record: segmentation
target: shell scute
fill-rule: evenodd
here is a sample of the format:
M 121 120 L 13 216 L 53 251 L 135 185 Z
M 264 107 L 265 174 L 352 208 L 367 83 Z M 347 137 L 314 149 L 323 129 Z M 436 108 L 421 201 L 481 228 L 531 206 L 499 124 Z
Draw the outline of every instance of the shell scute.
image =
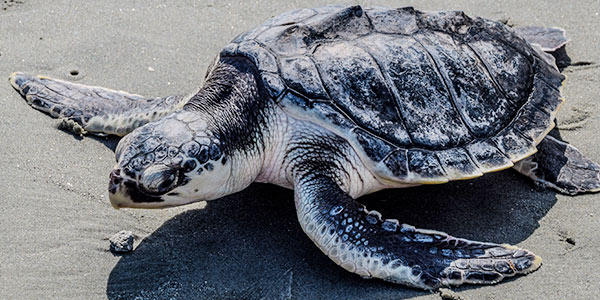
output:
M 384 159 L 382 164 L 380 164 L 380 168 L 384 170 L 389 170 L 393 177 L 408 181 L 409 172 L 408 163 L 408 154 L 406 149 L 398 149 L 390 154 L 386 159 Z
M 286 88 L 285 84 L 282 80 L 279 75 L 271 73 L 265 72 L 264 71 L 261 75 L 261 79 L 265 84 L 267 91 L 272 98 L 277 99 L 283 92 Z
M 512 162 L 516 162 L 522 158 L 530 155 L 536 152 L 536 149 L 532 140 L 525 137 L 513 128 L 512 127 L 504 130 L 499 135 L 492 138 L 492 140 L 498 147 L 498 148 L 510 158 Z
M 256 42 L 252 40 L 244 41 L 239 44 L 238 51 L 240 53 L 244 53 L 257 67 L 261 71 L 271 72 L 274 73 L 278 72 L 277 62 L 274 56 L 267 50 L 261 46 Z
M 313 16 L 317 14 L 317 12 L 311 9 L 303 8 L 305 9 L 297 9 L 289 11 L 270 19 L 263 23 L 263 25 L 268 26 L 284 26 L 289 25 L 300 22 Z
M 375 161 L 381 161 L 396 148 L 382 140 L 371 135 L 367 132 L 359 128 L 354 128 L 353 132 L 357 139 L 359 143 L 365 148 L 367 156 Z
M 412 7 L 408 8 L 392 10 L 382 7 L 373 7 L 369 9 L 364 9 L 370 19 L 374 29 L 376 32 L 392 34 L 403 34 L 408 35 L 413 33 L 419 29 L 416 18 L 415 11 Z
M 407 150 L 408 165 L 411 176 L 416 176 L 415 181 L 422 183 L 438 183 L 447 181 L 445 172 L 434 152 L 425 150 L 415 149 Z
M 386 81 L 373 59 L 367 52 L 359 47 L 339 43 L 319 47 L 314 55 L 315 60 L 320 67 L 323 81 L 333 100 L 340 107 L 360 125 L 379 134 L 385 134 L 383 138 L 388 139 L 396 143 L 405 145 L 409 143 L 409 136 L 405 129 L 398 124 L 398 112 L 394 98 L 387 86 Z
M 322 85 L 320 77 L 315 65 L 309 57 L 304 56 L 284 58 L 280 59 L 281 65 L 281 71 L 288 87 L 295 90 L 308 97 L 314 99 L 328 99 L 328 97 L 323 86 Z
M 436 151 L 436 154 L 440 162 L 444 169 L 449 180 L 456 180 L 476 177 L 484 174 L 479 169 L 477 165 L 471 158 L 465 149 L 458 147 L 444 150 Z
M 396 103 L 404 122 L 397 122 L 399 128 L 406 127 L 407 133 L 412 139 L 412 143 L 416 146 L 430 149 L 441 148 L 458 145 L 467 142 L 469 138 L 468 128 L 462 123 L 459 115 L 449 100 L 449 93 L 444 81 L 439 75 L 437 67 L 421 44 L 413 37 L 373 35 L 362 39 L 361 43 L 381 65 L 383 70 L 388 76 L 390 85 L 396 90 Z
M 488 140 L 480 140 L 465 146 L 470 155 L 475 160 L 481 171 L 486 172 L 490 172 L 499 170 L 507 168 L 512 166 L 512 162 L 508 158 L 494 143 Z

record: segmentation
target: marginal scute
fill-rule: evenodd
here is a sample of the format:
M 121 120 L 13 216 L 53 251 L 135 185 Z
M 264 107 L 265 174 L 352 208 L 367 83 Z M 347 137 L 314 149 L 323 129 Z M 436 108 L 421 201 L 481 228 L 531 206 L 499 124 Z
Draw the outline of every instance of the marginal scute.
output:
M 412 7 L 408 8 L 392 10 L 384 7 L 372 7 L 374 8 L 365 9 L 366 14 L 370 19 L 375 31 L 390 34 L 404 34 L 406 35 L 414 33 L 418 28 L 415 15 L 415 11 Z
M 527 103 L 520 111 L 512 125 L 516 130 L 537 143 L 539 143 L 543 138 L 554 126 L 553 119 L 548 114 L 531 103 Z
M 525 137 L 513 128 L 512 127 L 504 130 L 497 136 L 491 139 L 498 147 L 501 151 L 509 157 L 513 163 L 522 159 L 536 152 L 536 149 L 532 140 Z
M 444 169 L 440 164 L 434 152 L 431 151 L 414 149 L 407 152 L 409 171 L 416 176 L 416 180 L 423 183 L 429 183 L 427 182 L 438 183 L 448 181 Z
M 541 79 L 539 75 L 536 74 L 534 81 L 532 92 L 530 98 L 530 103 L 550 115 L 557 111 L 563 101 L 559 91 L 556 87 L 551 86 L 545 81 Z
M 398 149 L 390 154 L 385 160 L 383 160 L 384 169 L 386 173 L 389 172 L 395 177 L 401 179 L 408 179 L 409 170 L 408 169 L 408 161 L 407 150 L 403 149 Z
M 271 73 L 266 72 L 262 72 L 261 77 L 262 80 L 267 90 L 267 91 L 272 98 L 277 99 L 282 93 L 286 88 L 285 84 L 284 83 L 279 76 L 279 75 Z
M 545 82 L 550 86 L 558 90 L 562 85 L 562 83 L 565 78 L 565 76 L 558 72 L 555 66 L 552 66 L 546 63 L 541 59 L 536 57 L 534 60 L 534 66 L 537 70 L 536 77 Z M 548 54 L 543 53 L 546 55 Z
M 435 152 L 449 180 L 454 180 L 467 179 L 483 175 L 483 174 L 465 149 L 457 147 L 445 150 L 441 150 Z
M 312 103 L 307 99 L 293 92 L 288 92 L 281 98 L 280 102 L 280 106 L 281 105 L 284 107 L 296 107 L 301 109 L 302 110 L 307 111 L 312 108 Z
M 223 56 L 233 56 L 237 55 L 238 45 L 237 43 L 232 43 L 234 42 L 230 43 L 226 46 L 224 48 L 221 52 L 220 55 Z M 209 70 L 211 69 L 213 68 L 209 68 Z
M 257 67 L 261 71 L 265 71 L 275 73 L 278 71 L 277 63 L 275 57 L 267 50 L 262 47 L 256 42 L 251 40 L 252 41 L 245 41 L 239 44 L 238 53 L 241 53 L 248 57 Z
M 470 144 L 466 146 L 466 148 L 470 155 L 476 162 L 478 165 L 480 170 L 484 172 L 491 172 L 496 171 L 510 167 L 512 163 L 505 154 L 500 151 L 494 143 L 488 140 L 482 140 Z
M 380 161 L 388 155 L 392 151 L 395 149 L 393 146 L 387 143 L 380 139 L 373 136 L 367 132 L 359 128 L 354 128 L 353 132 L 357 139 L 359 143 L 365 150 L 368 157 L 375 161 Z
M 254 39 L 260 34 L 264 31 L 270 27 L 266 26 L 260 26 L 258 27 L 253 29 L 247 32 L 241 34 L 234 38 L 233 42 L 235 43 L 239 43 L 248 40 L 250 40 Z
M 305 8 L 303 9 L 297 9 L 286 12 L 271 19 L 263 23 L 263 25 L 270 26 L 276 26 L 291 25 L 300 22 L 313 16 L 317 14 L 314 10 Z
M 323 124 L 325 123 L 333 126 L 340 135 L 348 132 L 357 126 L 332 105 L 334 104 L 323 101 L 317 101 L 312 103 L 312 106 L 309 107 L 305 105 L 298 105 L 295 103 L 302 103 L 303 99 L 298 99 L 298 96 L 290 93 L 283 97 L 282 98 L 280 104 L 285 111 L 294 114 L 304 114 L 309 120 L 319 124 Z M 305 113 L 310 109 L 310 114 Z

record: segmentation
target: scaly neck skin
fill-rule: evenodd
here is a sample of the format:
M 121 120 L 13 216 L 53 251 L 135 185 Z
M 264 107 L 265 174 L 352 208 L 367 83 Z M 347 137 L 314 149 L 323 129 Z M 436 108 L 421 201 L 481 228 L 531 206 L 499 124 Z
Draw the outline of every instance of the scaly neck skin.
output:
M 220 59 L 210 73 L 204 85 L 196 95 L 184 106 L 184 110 L 193 111 L 202 115 L 202 119 L 206 120 L 209 128 L 221 142 L 222 149 L 225 155 L 230 161 L 231 174 L 227 184 L 223 189 L 223 196 L 242 190 L 259 178 L 267 157 L 272 157 L 274 145 L 281 139 L 275 133 L 282 132 L 280 126 L 283 113 L 268 96 L 260 80 L 255 66 L 248 59 L 224 57 Z

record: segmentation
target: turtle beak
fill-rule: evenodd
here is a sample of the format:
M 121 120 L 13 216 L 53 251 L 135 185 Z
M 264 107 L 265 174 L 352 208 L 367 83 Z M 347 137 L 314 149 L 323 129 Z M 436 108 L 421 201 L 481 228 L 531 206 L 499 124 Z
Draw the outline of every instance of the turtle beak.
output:
M 115 209 L 126 208 L 160 208 L 172 206 L 177 206 L 175 205 L 165 205 L 160 197 L 151 195 L 147 195 L 137 189 L 134 182 L 129 179 L 121 177 L 122 170 L 117 166 L 109 175 L 109 185 L 108 189 L 109 193 L 109 197 L 111 204 Z

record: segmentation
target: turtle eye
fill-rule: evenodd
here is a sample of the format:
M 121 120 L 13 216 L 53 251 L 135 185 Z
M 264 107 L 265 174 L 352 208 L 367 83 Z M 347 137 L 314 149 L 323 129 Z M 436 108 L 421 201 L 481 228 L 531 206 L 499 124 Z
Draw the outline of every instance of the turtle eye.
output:
M 139 185 L 142 190 L 147 193 L 152 194 L 163 194 L 175 188 L 178 178 L 179 172 L 175 169 L 162 165 L 157 166 L 151 166 L 144 171 L 141 176 Z

